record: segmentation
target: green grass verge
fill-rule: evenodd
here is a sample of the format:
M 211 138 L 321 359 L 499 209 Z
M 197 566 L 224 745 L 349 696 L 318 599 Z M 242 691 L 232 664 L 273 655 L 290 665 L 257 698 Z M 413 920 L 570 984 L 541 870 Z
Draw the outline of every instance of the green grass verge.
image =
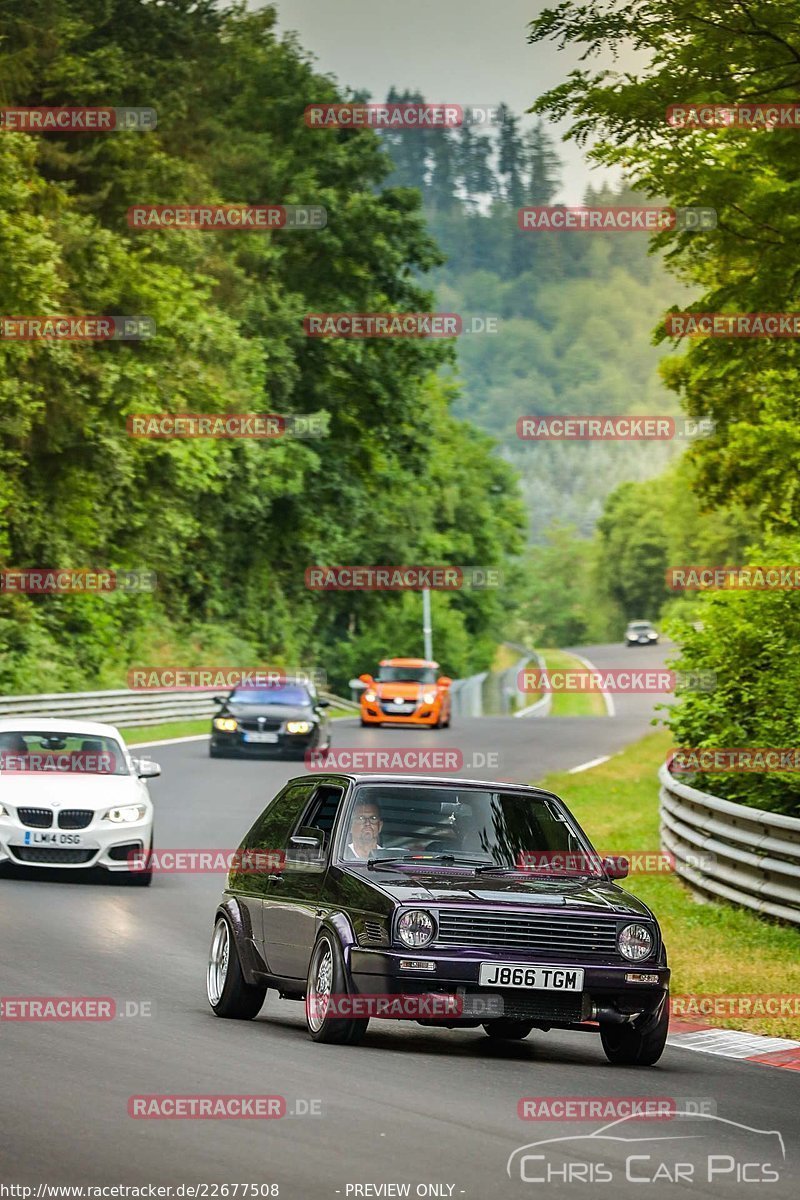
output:
M 551 715 L 558 717 L 607 716 L 607 711 L 602 695 L 599 691 L 574 693 L 564 692 L 553 692 Z M 548 649 L 539 651 L 548 670 L 585 670 L 580 660 L 562 650 Z
M 120 731 L 127 744 L 131 746 L 144 742 L 204 734 L 208 734 L 210 730 L 210 718 L 179 721 L 150 726 L 120 727 Z
M 700 903 L 675 875 L 632 875 L 621 884 L 653 909 L 662 928 L 669 954 L 672 994 L 800 994 L 800 932 L 724 903 Z M 667 732 L 653 733 L 602 765 L 575 776 L 563 773 L 548 776 L 543 785 L 563 797 L 599 851 L 606 853 L 659 849 L 658 786 L 656 772 L 672 743 Z M 800 1038 L 800 1022 L 787 1018 L 707 1019 L 710 1024 L 785 1037 Z

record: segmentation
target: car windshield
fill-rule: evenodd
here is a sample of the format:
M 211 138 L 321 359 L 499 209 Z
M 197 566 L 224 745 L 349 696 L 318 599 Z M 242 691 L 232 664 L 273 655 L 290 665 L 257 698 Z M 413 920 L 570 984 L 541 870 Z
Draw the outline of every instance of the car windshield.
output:
M 228 699 L 230 703 L 238 704 L 271 705 L 288 705 L 311 706 L 312 702 L 308 692 L 303 686 L 282 684 L 268 687 L 245 687 L 235 689 Z
M 348 819 L 348 851 L 345 860 L 417 857 L 424 863 L 429 855 L 432 861 L 496 868 L 539 874 L 566 876 L 605 876 L 599 858 L 553 798 L 494 790 L 439 788 L 433 786 L 364 784 L 357 789 Z M 360 822 L 370 821 L 368 834 Z
M 18 731 L 0 731 L 0 773 L 7 775 L 36 773 L 59 774 L 93 774 L 126 776 L 130 774 L 125 755 L 119 743 L 113 738 L 85 733 L 44 732 L 25 728 Z
M 649 631 L 652 627 L 649 622 L 632 622 L 629 626 L 629 630 L 640 632 L 645 631 Z
M 389 666 L 380 666 L 377 678 L 378 682 L 411 682 L 424 684 L 429 683 L 436 683 L 436 669 L 427 667 Z

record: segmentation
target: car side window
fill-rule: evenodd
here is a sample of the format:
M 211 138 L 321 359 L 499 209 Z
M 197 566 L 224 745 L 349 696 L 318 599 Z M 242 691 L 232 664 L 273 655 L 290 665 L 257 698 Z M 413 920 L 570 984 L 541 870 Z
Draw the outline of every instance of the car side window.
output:
M 259 817 L 246 836 L 242 844 L 244 849 L 273 850 L 283 850 L 287 845 L 290 832 L 304 807 L 307 803 L 316 784 L 312 780 L 291 784 L 275 798 Z
M 319 829 L 324 833 L 323 851 L 327 853 L 330 846 L 332 834 L 338 812 L 344 796 L 344 789 L 343 785 L 322 784 L 317 787 L 307 811 L 303 814 L 294 833 L 301 827 Z

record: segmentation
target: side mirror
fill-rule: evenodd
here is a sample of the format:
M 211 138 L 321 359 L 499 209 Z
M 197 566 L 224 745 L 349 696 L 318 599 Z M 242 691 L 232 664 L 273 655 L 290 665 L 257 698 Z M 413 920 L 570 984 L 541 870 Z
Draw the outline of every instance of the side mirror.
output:
M 217 704 L 222 705 L 226 703 L 228 698 L 227 696 L 217 696 L 212 698 L 212 702 Z
M 137 775 L 140 779 L 153 778 L 157 777 L 161 775 L 161 767 L 159 764 L 147 759 L 141 759 L 137 760 L 133 760 Z
M 363 674 L 358 677 L 359 681 L 366 686 L 370 686 L 374 684 L 374 680 L 372 676 L 368 674 Z
M 330 702 L 326 699 L 318 699 L 316 702 L 316 708 L 327 708 L 331 706 Z
M 450 677 L 444 676 L 438 677 L 437 684 L 438 686 L 444 688 L 449 688 L 453 681 Z
M 608 876 L 613 879 L 623 879 L 627 877 L 629 873 L 629 860 L 623 856 L 617 857 L 609 856 L 602 859 L 601 866 Z
M 296 835 L 290 838 L 287 856 L 287 861 L 295 864 L 320 865 L 323 855 L 324 834 L 322 830 L 312 827 L 301 827 Z

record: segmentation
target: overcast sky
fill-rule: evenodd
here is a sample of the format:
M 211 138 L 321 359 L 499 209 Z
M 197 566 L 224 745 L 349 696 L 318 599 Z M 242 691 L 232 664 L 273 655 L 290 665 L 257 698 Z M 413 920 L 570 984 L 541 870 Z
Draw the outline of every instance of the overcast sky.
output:
M 520 115 L 538 95 L 563 79 L 578 59 L 572 51 L 558 52 L 553 45 L 528 44 L 526 26 L 544 6 L 539 0 L 331 0 L 271 0 L 279 15 L 279 29 L 297 31 L 302 46 L 317 58 L 320 71 L 355 89 L 368 89 L 375 99 L 383 99 L 390 86 L 419 91 L 430 101 L 485 105 L 504 101 Z M 570 142 L 557 148 L 565 163 L 561 200 L 578 204 L 588 181 L 598 186 L 608 174 L 590 170 L 579 150 Z

